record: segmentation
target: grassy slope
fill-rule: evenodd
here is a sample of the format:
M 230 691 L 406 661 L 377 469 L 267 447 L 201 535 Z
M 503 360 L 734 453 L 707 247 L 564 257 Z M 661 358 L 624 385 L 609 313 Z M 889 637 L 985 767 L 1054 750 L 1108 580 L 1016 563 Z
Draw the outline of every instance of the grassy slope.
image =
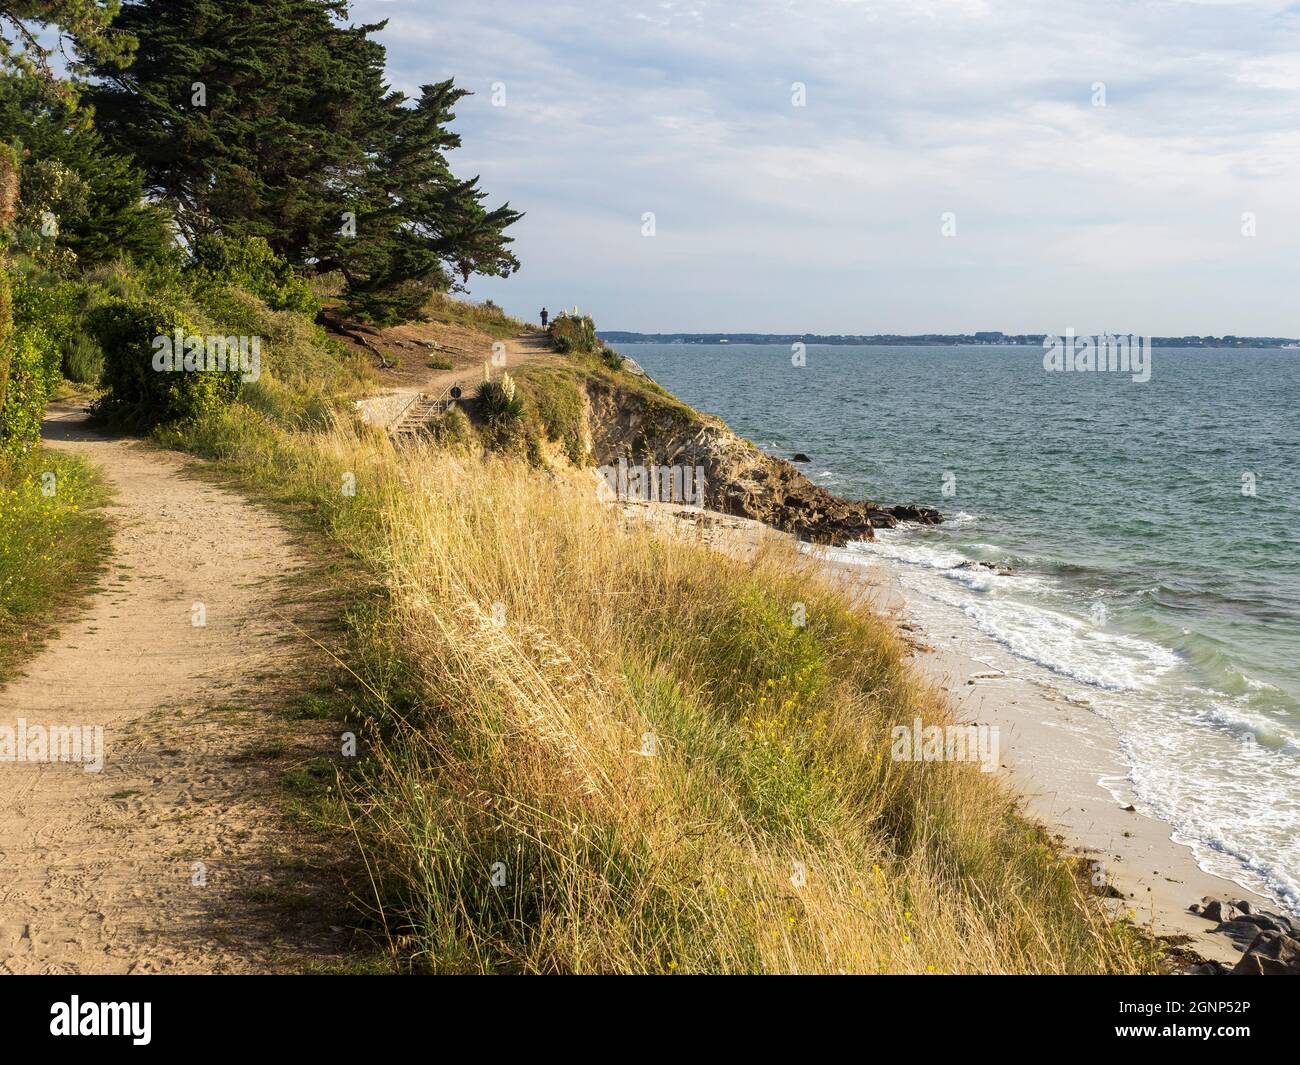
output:
M 606 390 L 619 390 L 637 394 L 643 402 L 646 413 L 661 411 L 680 420 L 696 421 L 700 415 L 652 380 L 613 369 L 595 352 L 572 351 L 558 364 L 548 362 L 526 364 L 513 373 L 527 404 L 526 422 L 528 430 L 559 445 L 569 461 L 578 466 L 591 464 L 592 459 L 585 451 L 583 440 L 585 421 L 585 394 L 593 382 Z
M 316 355 L 310 375 L 295 368 L 295 348 L 270 344 L 265 377 L 239 406 L 166 438 L 213 458 L 259 492 L 303 505 L 363 565 L 383 595 L 352 615 L 354 672 L 367 693 L 363 737 L 370 755 L 347 774 L 331 817 L 355 834 L 376 880 L 373 896 L 360 901 L 402 965 L 441 971 L 1135 972 L 1155 965 L 1138 936 L 1102 920 L 1096 901 L 997 783 L 967 766 L 890 761 L 888 736 L 893 723 L 946 720 L 942 700 L 916 683 L 887 624 L 849 606 L 791 551 L 744 564 L 623 526 L 577 475 L 538 472 L 519 459 L 482 459 L 457 447 L 395 452 L 383 435 L 349 423 L 322 424 L 319 406 L 338 382 L 357 383 L 350 369 L 322 387 Z M 806 604 L 807 627 L 789 623 L 795 602 Z M 648 733 L 658 753 L 645 757 Z
M 8 677 L 39 647 L 65 609 L 82 594 L 109 552 L 112 528 L 102 509 L 109 495 L 100 475 L 78 458 L 43 448 L 20 458 L 0 458 L 0 681 Z M 52 485 L 54 494 L 46 494 L 46 485 Z
M 446 295 L 434 296 L 424 311 L 430 320 L 437 323 L 453 324 L 477 331 L 492 339 L 509 339 L 535 327 L 506 315 L 500 309 L 489 303 L 481 304 L 458 300 Z

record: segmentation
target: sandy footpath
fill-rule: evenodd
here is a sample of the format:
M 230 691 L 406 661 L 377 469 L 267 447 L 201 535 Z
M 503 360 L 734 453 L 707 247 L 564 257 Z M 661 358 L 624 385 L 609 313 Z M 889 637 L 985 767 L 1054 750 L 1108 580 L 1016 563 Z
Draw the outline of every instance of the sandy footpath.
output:
M 1127 775 L 1116 738 L 1103 718 L 1019 673 L 1024 664 L 993 641 L 977 638 L 957 622 L 947 626 L 928 615 L 923 625 L 891 562 L 865 553 L 853 563 L 834 560 L 834 551 L 821 562 L 824 572 L 877 611 L 891 616 L 912 648 L 914 665 L 949 697 L 962 721 L 998 727 L 1001 770 L 1025 800 L 1025 810 L 1060 838 L 1064 846 L 1095 864 L 1094 875 L 1117 894 L 1112 907 L 1161 935 L 1189 936 L 1189 946 L 1206 958 L 1234 964 L 1241 953 L 1225 936 L 1209 932 L 1215 925 L 1186 910 L 1205 895 L 1248 900 L 1264 909 L 1278 911 L 1278 904 L 1199 868 L 1190 849 L 1172 840 L 1168 824 L 1128 809 Z M 750 520 L 669 505 L 631 503 L 625 510 L 660 526 L 683 528 L 729 553 L 747 554 L 764 540 L 789 538 Z
M 11 684 L 0 689 L 0 725 L 104 727 L 103 771 L 86 773 L 84 764 L 0 762 L 0 972 L 111 973 L 173 971 L 221 972 L 293 967 L 299 960 L 332 953 L 328 929 L 284 915 L 274 904 L 290 892 L 294 862 L 274 796 L 286 760 L 328 751 L 338 741 L 321 726 L 289 726 L 264 705 L 313 651 L 286 617 L 295 613 L 285 580 L 303 565 L 290 538 L 274 519 L 240 497 L 185 475 L 186 458 L 131 441 L 104 439 L 85 429 L 80 413 L 55 408 L 44 426 L 47 444 L 91 459 L 113 483 L 114 550 L 99 590 Z M 196 626 L 196 604 L 202 604 L 205 625 Z

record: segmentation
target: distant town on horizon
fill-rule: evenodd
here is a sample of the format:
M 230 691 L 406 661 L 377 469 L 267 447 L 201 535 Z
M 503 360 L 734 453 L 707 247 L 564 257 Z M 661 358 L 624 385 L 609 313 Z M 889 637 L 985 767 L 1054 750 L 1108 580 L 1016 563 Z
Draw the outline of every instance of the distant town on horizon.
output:
M 720 332 L 716 333 L 679 332 L 671 333 L 643 333 L 630 331 L 603 330 L 597 332 L 600 339 L 613 344 L 657 343 L 666 344 L 785 344 L 796 343 L 833 345 L 1041 345 L 1048 334 L 1005 334 L 999 331 L 984 331 L 967 334 L 927 334 L 911 335 L 889 334 L 856 335 L 838 334 L 787 334 Z M 1281 337 L 1248 337 L 1232 335 L 1204 336 L 1187 335 L 1178 337 L 1152 336 L 1150 342 L 1152 347 L 1216 348 L 1221 347 L 1256 348 L 1300 348 L 1300 339 Z

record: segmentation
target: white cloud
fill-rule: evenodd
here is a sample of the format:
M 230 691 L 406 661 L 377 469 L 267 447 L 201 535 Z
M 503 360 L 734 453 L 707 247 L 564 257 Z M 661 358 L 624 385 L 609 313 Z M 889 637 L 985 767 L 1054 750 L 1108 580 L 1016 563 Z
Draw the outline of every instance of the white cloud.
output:
M 1122 321 L 1149 332 L 1300 333 L 1285 293 L 1295 287 L 1291 252 L 1300 217 L 1290 185 L 1300 159 L 1300 19 L 1282 3 L 1066 3 L 1041 0 L 722 0 L 624 5 L 507 0 L 432 14 L 420 0 L 354 4 L 356 21 L 389 17 L 390 76 L 402 90 L 449 76 L 476 93 L 459 105 L 457 172 L 482 174 L 485 189 L 528 213 L 514 232 L 524 269 L 512 279 L 475 282 L 474 291 L 529 315 L 542 303 L 591 306 L 607 328 L 860 331 L 1037 330 Z M 939 237 L 939 215 L 957 212 L 958 237 Z M 655 210 L 660 235 L 640 238 L 640 215 Z M 1240 214 L 1257 212 L 1259 237 L 1240 236 Z M 490 106 L 494 81 L 507 85 L 508 107 Z M 807 107 L 790 106 L 794 81 L 807 85 Z M 1105 83 L 1106 107 L 1092 106 L 1095 82 Z

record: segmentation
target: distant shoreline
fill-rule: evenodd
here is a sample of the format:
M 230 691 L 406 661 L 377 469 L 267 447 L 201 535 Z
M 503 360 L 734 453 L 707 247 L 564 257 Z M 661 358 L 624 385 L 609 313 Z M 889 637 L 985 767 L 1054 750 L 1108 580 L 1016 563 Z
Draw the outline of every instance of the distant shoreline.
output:
M 755 345 L 786 345 L 794 343 L 840 346 L 1042 346 L 1046 334 L 1007 335 L 988 333 L 941 335 L 892 335 L 753 334 L 741 333 L 662 333 L 650 334 L 622 331 L 598 331 L 599 338 L 611 344 L 672 344 L 695 345 L 744 344 Z M 1300 348 L 1300 339 L 1278 337 L 1242 337 L 1228 335 L 1221 336 L 1150 337 L 1152 348 Z

